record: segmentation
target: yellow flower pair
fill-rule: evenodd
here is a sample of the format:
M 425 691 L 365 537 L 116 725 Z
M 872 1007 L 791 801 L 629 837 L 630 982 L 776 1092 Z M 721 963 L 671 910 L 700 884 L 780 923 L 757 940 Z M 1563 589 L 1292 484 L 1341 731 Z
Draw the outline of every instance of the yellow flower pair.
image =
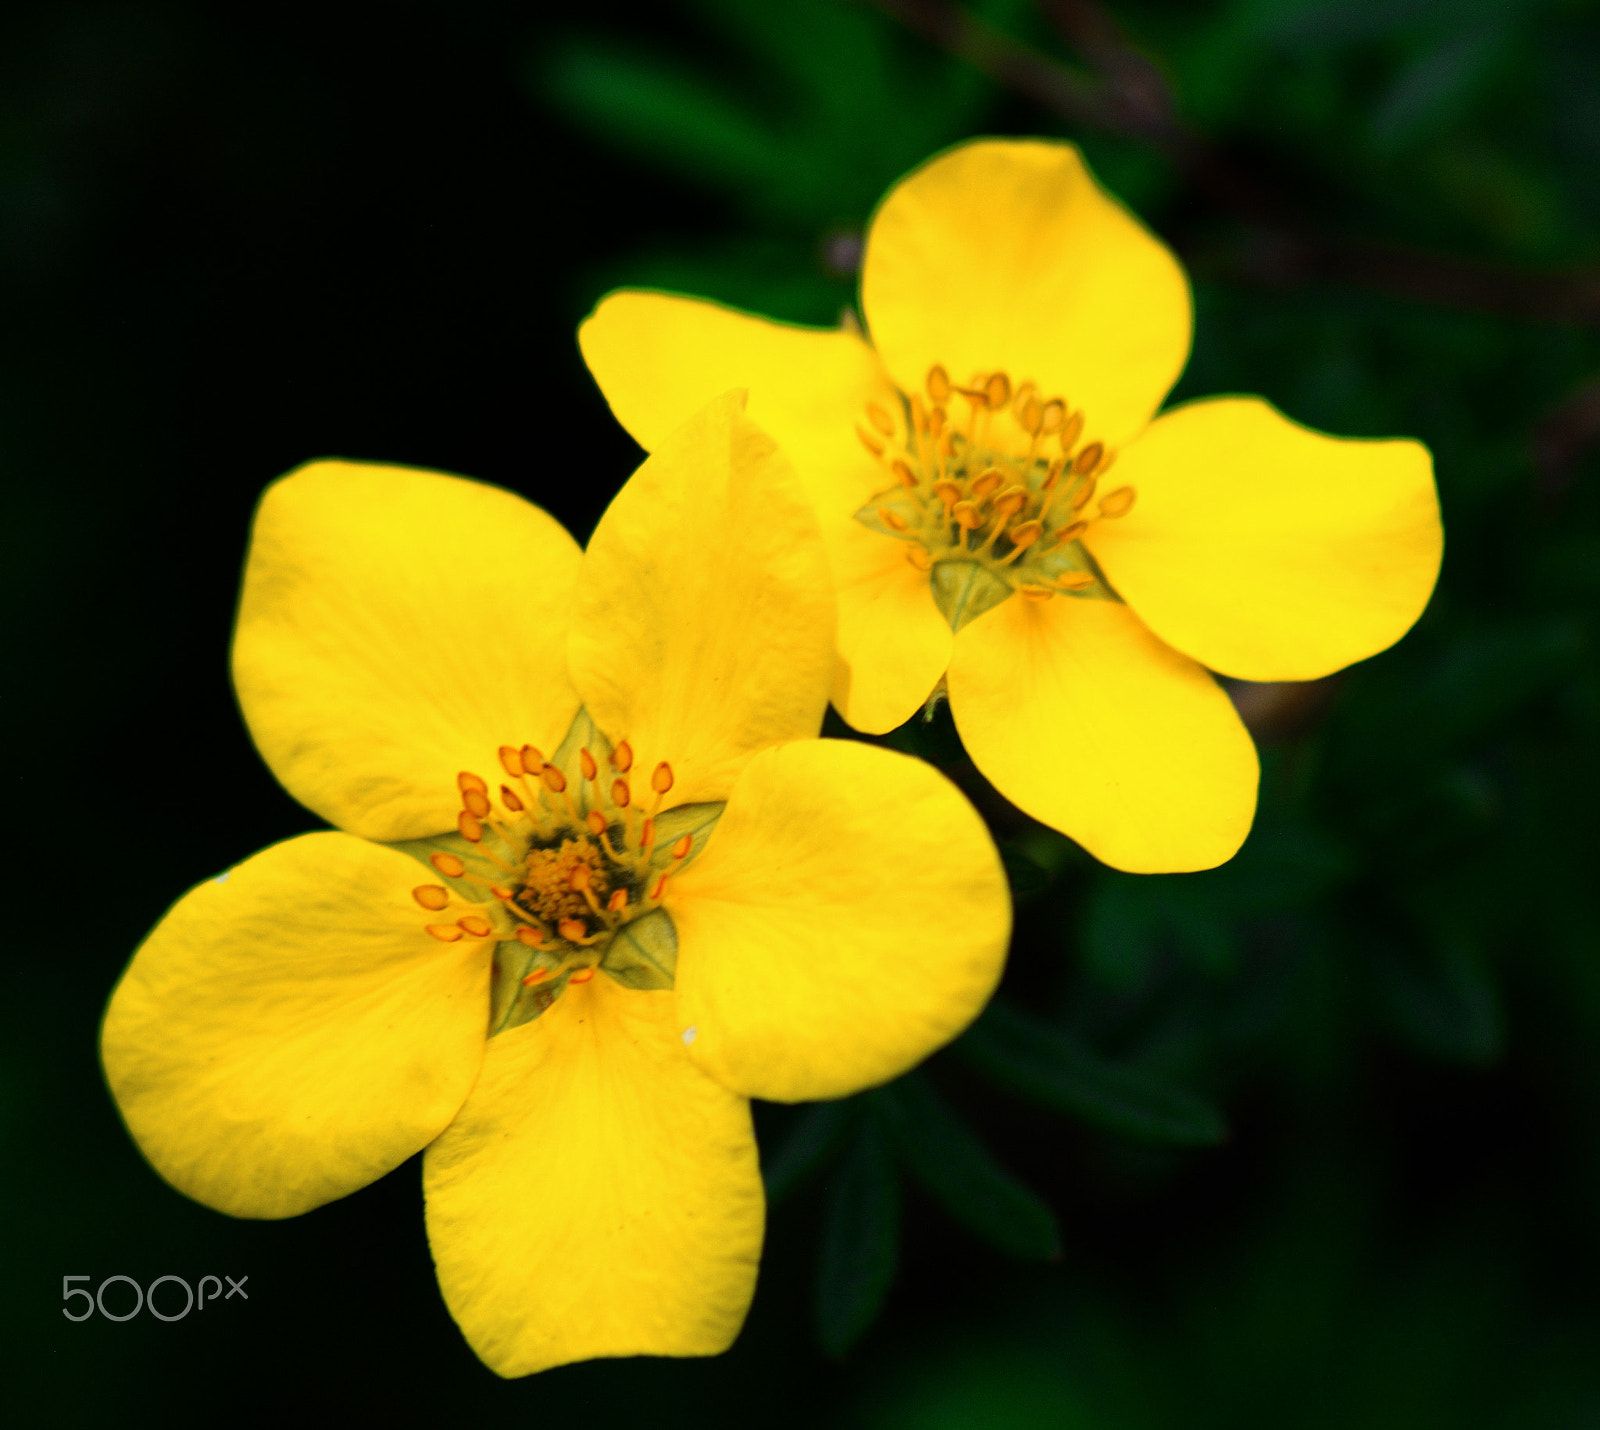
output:
M 1426 454 L 1413 443 L 1343 443 L 1304 431 L 1251 399 L 1199 403 L 1150 421 L 1188 348 L 1188 290 L 1171 256 L 1095 186 L 1068 145 L 974 144 L 936 160 L 890 193 L 869 235 L 862 299 L 874 336 L 795 329 L 661 294 L 613 295 L 582 330 L 584 352 L 616 411 L 653 455 L 620 492 L 583 553 L 546 514 L 503 491 L 433 473 L 332 461 L 308 465 L 269 488 L 256 518 L 233 651 L 235 686 L 257 747 L 287 789 L 336 828 L 271 847 L 182 898 L 144 942 L 111 1000 L 102 1036 L 106 1073 L 129 1128 L 156 1168 L 182 1191 L 236 1216 L 289 1216 L 350 1193 L 422 1150 L 429 1236 L 447 1304 L 480 1356 L 506 1376 L 601 1355 L 714 1353 L 737 1334 L 755 1282 L 764 1206 L 746 1099 L 834 1098 L 893 1078 L 958 1033 L 993 991 L 1010 931 L 1005 881 L 987 831 L 952 786 L 924 764 L 868 745 L 815 739 L 829 697 L 858 728 L 881 732 L 911 716 L 943 679 L 977 765 L 1016 802 L 1125 868 L 1186 868 L 1225 860 L 1249 828 L 1255 753 L 1206 667 L 1257 679 L 1314 676 L 1388 644 L 1416 617 L 1438 564 L 1438 527 Z

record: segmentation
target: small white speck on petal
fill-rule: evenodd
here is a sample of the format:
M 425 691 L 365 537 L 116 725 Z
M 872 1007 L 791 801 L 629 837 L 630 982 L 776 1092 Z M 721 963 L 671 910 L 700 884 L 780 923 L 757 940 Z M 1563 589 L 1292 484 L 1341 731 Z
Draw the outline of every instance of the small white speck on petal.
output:
M 690 1026 L 684 1030 L 681 1036 L 683 1043 L 687 1046 L 693 1044 L 697 1035 L 697 1026 Z
M 225 883 L 229 877 L 231 870 L 226 870 L 213 879 L 213 882 L 220 884 Z

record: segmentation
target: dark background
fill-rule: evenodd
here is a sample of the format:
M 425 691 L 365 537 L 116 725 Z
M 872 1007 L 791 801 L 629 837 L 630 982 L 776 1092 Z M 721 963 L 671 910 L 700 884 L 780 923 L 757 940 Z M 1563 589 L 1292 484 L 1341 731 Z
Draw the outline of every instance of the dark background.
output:
M 913 1430 L 1181 1426 L 1600 1427 L 1600 909 L 1595 898 L 1600 566 L 1600 9 L 1574 0 L 1211 0 L 1207 3 L 690 3 L 625 5 L 68 3 L 13 0 L 0 13 L 0 417 L 12 850 L 0 1038 L 0 1398 L 18 1424 L 252 1422 L 320 1411 L 365 1423 L 840 1424 Z M 250 511 L 264 483 L 307 457 L 338 454 L 444 468 L 502 483 L 545 505 L 581 539 L 638 458 L 583 373 L 572 330 L 609 285 L 651 282 L 823 324 L 853 300 L 853 240 L 884 187 L 937 147 L 981 132 L 1064 135 L 1186 260 L 1196 280 L 1197 347 L 1177 395 L 1260 391 L 1297 419 L 1341 434 L 1417 435 L 1435 452 L 1448 536 L 1444 578 L 1428 615 L 1397 649 L 1326 683 L 1238 691 L 1265 755 L 1262 813 L 1246 851 L 1220 872 L 1146 879 L 1115 875 L 983 795 L 942 722 L 900 737 L 968 782 L 1001 838 L 1020 906 L 1018 937 L 999 1014 L 906 1086 L 819 1116 L 759 1108 L 777 1196 L 756 1308 L 735 1350 L 710 1362 L 599 1362 L 501 1383 L 464 1346 L 436 1294 L 413 1163 L 348 1200 L 287 1223 L 234 1222 L 187 1202 L 149 1171 L 117 1122 L 94 1055 L 99 1012 L 133 946 L 178 893 L 267 843 L 314 826 L 259 764 L 231 702 L 225 654 Z M 248 1293 L 175 1323 L 62 1319 L 61 1277 L 248 1275 Z

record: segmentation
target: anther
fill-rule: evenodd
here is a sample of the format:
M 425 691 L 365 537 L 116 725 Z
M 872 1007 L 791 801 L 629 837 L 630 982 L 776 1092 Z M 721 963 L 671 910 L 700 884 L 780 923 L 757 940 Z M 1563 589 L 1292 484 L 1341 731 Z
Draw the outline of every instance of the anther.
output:
M 583 778 L 592 781 L 596 779 L 598 767 L 594 758 L 587 748 L 581 748 L 579 752 L 579 760 Z
M 606 905 L 608 911 L 614 913 L 622 911 L 626 907 L 628 900 L 628 894 L 626 888 L 619 888 L 612 893 Z
M 918 484 L 917 477 L 906 462 L 898 459 L 891 464 L 891 471 L 900 482 L 909 489 L 915 489 Z
M 611 784 L 611 798 L 614 805 L 624 809 L 628 807 L 631 799 L 631 791 L 626 780 L 618 778 Z
M 1006 474 L 998 467 L 990 467 L 971 483 L 972 497 L 980 500 L 1000 487 L 1005 481 Z
M 467 915 L 457 920 L 457 926 L 468 935 L 475 938 L 486 938 L 493 932 L 493 928 L 489 921 L 477 915 Z
M 543 967 L 536 968 L 521 980 L 522 987 L 527 987 L 547 976 L 549 970 Z
M 567 780 L 563 773 L 553 765 L 545 763 L 540 770 L 540 777 L 546 788 L 555 793 L 563 793 L 567 787 Z
M 501 801 L 507 809 L 514 813 L 522 812 L 525 807 L 523 800 L 506 785 L 502 784 L 500 788 Z
M 588 928 L 586 924 L 579 920 L 570 917 L 561 919 L 558 924 L 558 931 L 563 938 L 571 942 L 579 942 L 588 936 Z
M 878 517 L 894 531 L 903 532 L 909 528 L 906 521 L 890 508 L 886 506 L 880 506 L 877 510 Z
M 590 832 L 597 836 L 604 834 L 607 829 L 607 822 L 604 816 L 597 810 L 592 810 L 586 815 L 585 822 Z
M 974 530 L 983 524 L 984 519 L 977 509 L 976 504 L 971 501 L 959 501 L 951 508 L 951 514 L 957 523 L 967 530 Z
M 1069 453 L 1081 434 L 1084 426 L 1083 414 L 1081 410 L 1074 413 L 1066 421 L 1060 433 L 1060 443 L 1063 453 Z
M 464 862 L 457 856 L 441 851 L 430 855 L 430 862 L 437 871 L 449 878 L 460 878 L 465 872 Z
M 928 372 L 926 380 L 927 393 L 933 402 L 942 405 L 948 401 L 951 393 L 951 384 L 945 368 L 939 364 L 935 364 Z
M 1065 403 L 1060 399 L 1052 399 L 1044 404 L 1041 413 L 1040 431 L 1044 433 L 1052 433 L 1060 429 L 1065 421 L 1066 411 Z
M 506 774 L 513 777 L 523 775 L 523 768 L 519 751 L 516 747 L 502 746 L 498 750 L 498 757 Z
M 882 443 L 877 441 L 867 433 L 858 428 L 857 433 L 862 444 L 874 458 L 881 458 L 884 449 Z
M 431 925 L 424 925 L 426 932 L 439 941 L 447 943 L 452 943 L 460 940 L 462 936 L 462 930 L 454 925 Z
M 1042 428 L 1043 407 L 1035 397 L 1028 395 L 1022 399 L 1018 406 L 1017 415 L 1019 425 L 1031 436 L 1037 435 Z
M 412 889 L 413 899 L 426 910 L 437 912 L 445 908 L 449 902 L 450 896 L 445 888 L 435 885 L 423 885 Z
M 674 781 L 674 776 L 669 764 L 664 761 L 657 765 L 652 773 L 650 782 L 652 790 L 658 794 L 664 794 L 672 788 Z
M 529 947 L 538 947 L 543 944 L 544 936 L 542 931 L 527 925 L 519 925 L 516 929 L 513 936 L 517 941 Z
M 492 884 L 487 886 L 491 894 L 497 899 L 509 902 L 514 898 L 515 890 L 505 884 Z
M 866 414 L 871 425 L 880 433 L 886 437 L 894 435 L 894 424 L 888 413 L 879 405 L 869 402 L 866 406 Z
M 641 823 L 640 834 L 641 849 L 647 850 L 654 844 L 654 821 L 652 817 L 646 816 Z
M 945 479 L 936 483 L 934 487 L 934 494 L 938 496 L 945 508 L 947 517 L 955 503 L 961 499 L 962 493 L 960 486 L 951 480 Z
M 520 748 L 519 756 L 523 774 L 533 776 L 537 775 L 544 762 L 542 753 L 535 747 L 526 744 Z
M 1061 529 L 1057 536 L 1057 544 L 1066 544 L 1077 540 L 1087 529 L 1088 523 L 1083 521 L 1075 521 Z
M 691 834 L 685 832 L 674 844 L 671 851 L 672 856 L 676 861 L 686 858 L 692 847 L 693 839 Z
M 621 773 L 625 774 L 631 769 L 633 754 L 630 744 L 625 740 L 618 743 L 613 749 L 610 756 L 610 764 Z
M 479 776 L 470 772 L 464 771 L 457 774 L 458 787 L 464 794 L 469 791 L 476 791 L 486 795 L 488 787 L 486 782 Z
M 1079 511 L 1086 506 L 1094 494 L 1097 484 L 1097 479 L 1092 479 L 1086 482 L 1083 486 L 1072 498 L 1072 507 L 1074 511 Z
M 1125 515 L 1133 506 L 1136 494 L 1135 489 L 1129 485 L 1114 490 L 1101 499 L 1099 505 L 1099 515 L 1106 518 L 1117 518 Z
M 1029 583 L 1020 585 L 1017 590 L 1024 598 L 1034 602 L 1042 602 L 1051 599 L 1055 593 L 1051 588 Z
M 649 894 L 650 900 L 658 902 L 662 899 L 667 888 L 671 871 L 661 873 L 655 882 Z
M 479 820 L 467 810 L 461 810 L 458 815 L 458 829 L 463 837 L 473 844 L 480 843 L 483 837 L 483 828 Z
M 1039 521 L 1035 520 L 1018 524 L 1008 532 L 1008 537 L 1014 547 L 1018 549 L 1026 548 L 1036 542 L 1042 534 L 1043 528 Z
M 487 818 L 490 812 L 490 802 L 485 793 L 475 788 L 468 788 L 463 790 L 462 797 L 466 811 L 470 812 L 474 817 L 480 820 Z
M 1064 590 L 1071 591 L 1083 590 L 1095 584 L 1096 579 L 1093 574 L 1087 571 L 1067 571 L 1055 577 L 1056 584 Z
M 1104 452 L 1104 444 L 1097 441 L 1089 444 L 1078 454 L 1073 463 L 1073 468 L 1076 473 L 1081 475 L 1093 472 L 1097 466 Z
M 1009 378 L 1004 372 L 997 372 L 989 377 L 984 388 L 985 405 L 992 411 L 997 411 L 1006 406 L 1010 400 L 1012 390 Z
M 922 547 L 908 544 L 905 548 L 905 556 L 908 562 L 921 571 L 930 571 L 933 563 L 931 555 Z
M 1027 488 L 1018 485 L 1012 485 L 998 494 L 993 501 L 992 510 L 997 517 L 1006 518 L 1018 512 L 1026 505 L 1028 498 Z
M 568 887 L 571 891 L 578 892 L 591 888 L 592 883 L 592 872 L 586 864 L 578 864 L 572 870 L 568 877 Z
M 595 965 L 590 965 L 584 969 L 577 971 L 570 975 L 568 980 L 570 984 L 582 984 L 592 980 L 595 975 Z

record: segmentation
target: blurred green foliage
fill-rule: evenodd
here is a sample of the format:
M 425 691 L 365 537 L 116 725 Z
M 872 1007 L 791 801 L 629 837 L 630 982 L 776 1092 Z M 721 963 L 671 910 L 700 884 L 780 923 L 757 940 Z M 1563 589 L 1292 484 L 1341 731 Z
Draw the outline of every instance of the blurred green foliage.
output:
M 7 705 L 23 828 L 60 807 L 68 773 L 115 807 L 89 908 L 19 911 L 1 1048 L 9 1267 L 0 1330 L 18 1355 L 18 1423 L 199 1422 L 242 1385 L 279 1410 L 314 1402 L 401 1421 L 486 1413 L 703 1426 L 718 1419 L 914 1430 L 1169 1426 L 1560 1427 L 1600 1424 L 1600 829 L 1600 277 L 1600 7 L 1577 0 L 994 0 L 945 48 L 917 24 L 947 5 L 702 0 L 540 17 L 491 3 L 216 11 L 198 3 L 40 4 L 0 21 L 0 269 L 7 315 L 0 400 L 15 687 Z M 228 1223 L 157 1183 L 115 1124 L 93 1065 L 94 1019 L 130 947 L 180 889 L 309 820 L 269 786 L 230 710 L 222 659 L 249 506 L 275 472 L 324 451 L 439 465 L 515 485 L 583 533 L 634 460 L 579 368 L 571 327 L 608 286 L 655 283 L 802 322 L 833 323 L 854 297 L 855 240 L 888 183 L 945 143 L 990 132 L 1064 135 L 1189 264 L 1197 294 L 1196 350 L 1175 397 L 1246 390 L 1330 432 L 1417 435 L 1435 452 L 1448 536 L 1444 576 L 1427 616 L 1396 649 L 1315 687 L 1238 689 L 1265 758 L 1260 818 L 1239 858 L 1210 874 L 1137 878 L 1105 870 L 983 789 L 942 711 L 890 736 L 967 787 L 997 832 L 1018 902 L 1017 937 L 1000 999 L 967 1035 L 908 1080 L 836 1105 L 759 1111 L 774 1211 L 761 1290 L 747 1334 L 723 1361 L 582 1366 L 510 1386 L 493 1382 L 460 1345 L 433 1288 L 410 1171 L 293 1224 Z M 251 1321 L 68 1327 L 56 1315 L 61 1274 L 211 1270 L 256 1271 Z M 994 35 L 1092 97 L 1139 61 L 1216 164 L 1197 167 L 1157 133 L 996 78 Z M 1523 304 L 1529 274 L 1553 275 L 1545 304 Z

